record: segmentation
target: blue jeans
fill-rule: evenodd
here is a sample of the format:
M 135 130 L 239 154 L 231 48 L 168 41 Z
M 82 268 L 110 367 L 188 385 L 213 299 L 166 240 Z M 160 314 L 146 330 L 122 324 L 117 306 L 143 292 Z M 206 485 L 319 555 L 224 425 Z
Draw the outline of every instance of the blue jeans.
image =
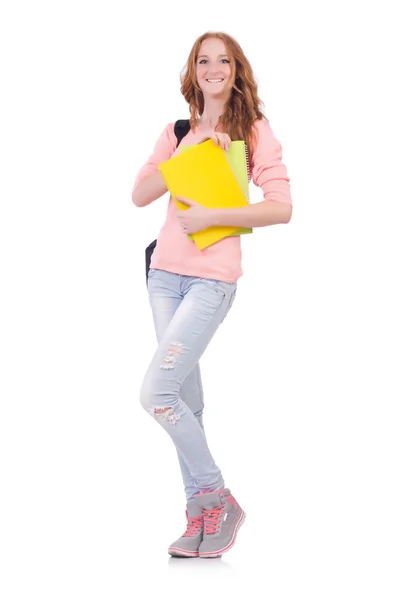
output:
M 148 279 L 148 289 L 158 343 L 158 347 L 153 357 L 143 381 L 141 389 L 141 403 L 145 410 L 155 418 L 171 437 L 178 454 L 187 500 L 191 499 L 195 494 L 213 491 L 224 487 L 222 475 L 209 450 L 204 432 L 202 417 L 204 405 L 199 360 L 214 334 L 232 306 L 237 291 L 237 283 L 228 283 L 211 279 L 180 275 L 157 269 L 150 269 Z

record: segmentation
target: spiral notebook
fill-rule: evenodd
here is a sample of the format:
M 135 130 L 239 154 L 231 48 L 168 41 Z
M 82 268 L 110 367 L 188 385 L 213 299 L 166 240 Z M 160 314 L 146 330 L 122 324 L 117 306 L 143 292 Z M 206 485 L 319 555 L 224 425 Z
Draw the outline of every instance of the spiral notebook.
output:
M 163 176 L 167 186 L 178 207 L 183 211 L 189 208 L 177 200 L 175 196 L 183 196 L 189 198 L 209 208 L 236 208 L 248 205 L 248 182 L 245 194 L 237 174 L 226 154 L 222 149 L 214 144 L 211 139 L 203 143 L 195 145 L 182 151 L 176 156 L 159 165 L 159 169 Z M 215 226 L 193 234 L 192 237 L 199 249 L 203 249 L 232 234 L 236 234 L 242 228 L 229 226 Z M 241 163 L 246 172 L 248 181 L 247 161 L 244 154 L 244 161 L 238 160 L 240 166 L 237 172 L 241 172 Z M 235 145 L 236 150 L 230 154 L 241 154 L 241 150 Z
M 249 169 L 248 150 L 246 144 L 241 140 L 232 142 L 228 152 L 225 153 L 242 188 L 247 201 L 249 202 Z M 253 229 L 243 227 L 228 236 L 235 236 L 253 233 Z M 180 145 L 180 152 L 183 152 L 193 147 L 193 145 Z M 193 236 L 189 233 L 188 237 L 193 240 Z

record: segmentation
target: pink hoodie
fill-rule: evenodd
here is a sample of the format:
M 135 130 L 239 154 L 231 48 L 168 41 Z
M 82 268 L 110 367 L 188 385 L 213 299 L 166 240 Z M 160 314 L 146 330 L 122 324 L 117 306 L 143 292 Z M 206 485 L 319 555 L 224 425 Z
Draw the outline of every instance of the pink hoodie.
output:
M 243 273 L 241 266 L 241 236 L 228 237 L 200 251 L 194 242 L 183 233 L 176 215 L 177 207 L 170 195 L 166 219 L 157 239 L 157 245 L 152 256 L 151 267 L 179 274 L 221 280 L 227 282 L 236 282 Z M 275 200 L 292 205 L 289 181 L 286 168 L 282 161 L 282 148 L 267 120 L 263 119 L 255 122 L 253 126 L 254 132 L 251 151 L 251 174 L 253 183 L 262 189 L 265 200 Z M 163 131 L 155 146 L 152 154 L 138 173 L 134 187 L 141 181 L 157 171 L 159 164 L 178 154 L 177 141 L 174 131 L 174 123 L 170 123 Z M 188 145 L 197 143 L 199 135 L 198 130 L 194 133 L 190 130 L 180 143 Z

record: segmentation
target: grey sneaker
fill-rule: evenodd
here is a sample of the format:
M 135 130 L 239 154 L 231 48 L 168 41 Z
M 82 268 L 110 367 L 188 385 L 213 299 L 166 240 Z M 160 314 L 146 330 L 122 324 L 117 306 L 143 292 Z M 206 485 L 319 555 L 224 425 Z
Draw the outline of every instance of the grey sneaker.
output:
M 187 528 L 184 534 L 169 547 L 168 551 L 171 556 L 198 557 L 199 555 L 199 547 L 203 539 L 203 531 L 204 527 L 202 511 L 194 499 L 187 501 L 186 519 L 187 517 Z
M 245 513 L 230 492 L 228 488 L 195 496 L 197 503 L 202 510 L 204 518 L 204 532 L 203 541 L 199 548 L 199 556 L 202 558 L 213 558 L 218 557 L 227 551 L 234 545 L 237 533 L 245 518 Z

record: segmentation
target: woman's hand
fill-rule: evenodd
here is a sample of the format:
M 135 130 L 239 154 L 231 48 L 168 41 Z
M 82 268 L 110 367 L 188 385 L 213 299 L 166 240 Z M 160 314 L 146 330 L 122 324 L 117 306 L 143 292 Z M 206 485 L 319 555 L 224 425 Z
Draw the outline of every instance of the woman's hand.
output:
M 213 129 L 209 129 L 200 131 L 200 137 L 198 143 L 203 142 L 211 138 L 217 146 L 218 144 L 223 150 L 228 151 L 231 144 L 231 140 L 228 134 L 215 132 Z
M 204 230 L 213 225 L 212 221 L 213 217 L 212 209 L 207 208 L 187 198 L 176 196 L 177 200 L 190 207 L 185 210 L 177 210 L 177 216 L 180 222 L 182 229 L 185 234 L 192 234 Z

